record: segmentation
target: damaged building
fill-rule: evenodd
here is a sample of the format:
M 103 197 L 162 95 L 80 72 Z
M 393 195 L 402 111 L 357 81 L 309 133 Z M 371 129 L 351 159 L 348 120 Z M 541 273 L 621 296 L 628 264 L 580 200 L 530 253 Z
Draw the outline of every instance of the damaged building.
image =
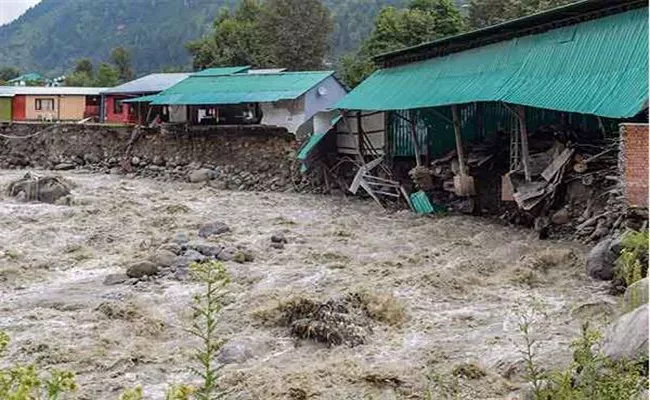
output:
M 253 126 L 280 127 L 297 136 L 308 136 L 318 129 L 321 120 L 331 119 L 332 112 L 328 111 L 347 94 L 345 87 L 334 77 L 333 71 L 288 72 L 281 69 L 253 70 L 248 67 L 227 67 L 225 68 L 211 68 L 192 74 L 185 79 L 156 95 L 125 100 L 129 103 L 146 103 L 152 107 L 161 107 L 161 120 L 173 128 L 174 125 L 194 130 L 233 126 Z
M 648 65 L 648 6 L 646 1 L 630 0 L 583 1 L 505 23 L 378 56 L 375 61 L 381 67 L 335 106 L 342 112 L 335 128 L 317 138 L 309 145 L 309 153 L 338 152 L 338 161 L 328 164 L 329 177 L 340 180 L 347 170 L 347 190 L 365 193 L 384 205 L 398 201 L 420 213 L 452 208 L 469 213 L 497 215 L 508 221 L 533 225 L 542 233 L 568 231 L 592 241 L 629 222 L 630 206 L 647 207 Z M 628 176 L 635 176 L 635 182 L 624 182 Z M 635 200 L 630 202 L 628 193 L 634 192 Z

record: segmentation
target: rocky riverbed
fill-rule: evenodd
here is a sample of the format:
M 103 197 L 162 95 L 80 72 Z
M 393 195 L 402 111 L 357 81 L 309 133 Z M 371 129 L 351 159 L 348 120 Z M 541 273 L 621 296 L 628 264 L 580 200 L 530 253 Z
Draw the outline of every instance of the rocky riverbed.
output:
M 186 243 L 198 243 L 245 253 L 244 258 L 224 261 L 231 278 L 226 305 L 219 320 L 220 335 L 229 341 L 218 359 L 225 364 L 220 382 L 233 399 L 420 399 L 428 391 L 441 398 L 440 382 L 452 377 L 465 399 L 517 398 L 517 390 L 524 384 L 516 310 L 540 299 L 547 317 L 535 324 L 540 363 L 550 369 L 570 362 L 569 343 L 579 334 L 581 321 L 588 318 L 600 326 L 616 312 L 617 300 L 607 295 L 607 286 L 590 280 L 584 272 L 584 248 L 573 243 L 536 240 L 534 233 L 464 216 L 416 217 L 407 212 L 389 214 L 369 202 L 324 196 L 227 191 L 203 184 L 161 181 L 67 170 L 62 177 L 74 184 L 71 203 L 64 205 L 22 202 L 2 194 L 0 209 L 0 328 L 13 337 L 5 362 L 36 362 L 39 366 L 76 371 L 81 399 L 116 399 L 123 390 L 141 384 L 147 398 L 160 399 L 168 385 L 195 380 L 187 369 L 196 340 L 183 331 L 190 321 L 189 303 L 201 286 L 170 267 L 152 277 L 106 280 L 151 257 L 163 246 L 176 255 L 201 253 Z M 363 340 L 333 346 L 296 338 L 288 327 L 271 322 L 282 306 L 293 299 L 323 302 L 359 293 L 377 300 L 364 321 Z M 201 238 L 199 231 L 208 222 L 224 223 L 230 230 Z M 3 188 L 26 171 L 0 171 L 0 184 Z M 181 247 L 170 247 L 180 237 Z

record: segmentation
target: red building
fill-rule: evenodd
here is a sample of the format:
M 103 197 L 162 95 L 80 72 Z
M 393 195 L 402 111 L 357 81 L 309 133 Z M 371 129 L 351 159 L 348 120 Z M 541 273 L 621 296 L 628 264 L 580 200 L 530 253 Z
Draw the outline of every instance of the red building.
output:
M 113 88 L 107 89 L 101 93 L 102 111 L 101 119 L 103 122 L 125 124 L 143 124 L 155 116 L 156 110 L 151 110 L 147 102 L 140 102 L 132 103 L 123 101 L 144 96 L 156 94 L 174 85 L 189 76 L 189 73 L 158 73 L 148 75 Z

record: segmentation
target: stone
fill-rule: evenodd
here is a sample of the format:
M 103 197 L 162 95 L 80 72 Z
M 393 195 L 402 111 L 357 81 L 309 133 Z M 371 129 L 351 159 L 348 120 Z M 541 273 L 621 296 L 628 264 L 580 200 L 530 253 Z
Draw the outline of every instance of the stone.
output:
M 199 262 L 204 261 L 207 257 L 204 255 L 195 250 L 189 249 L 181 256 L 185 258 L 189 261 L 192 262 Z
M 288 243 L 288 240 L 286 238 L 285 234 L 282 232 L 277 232 L 271 236 L 271 242 L 273 243 L 277 243 L 284 244 Z
M 214 177 L 214 171 L 211 170 L 206 168 L 201 168 L 203 169 L 198 169 L 191 172 L 190 173 L 188 177 L 190 182 L 195 183 L 206 182 L 212 180 Z
M 131 163 L 133 166 L 137 166 L 139 165 L 141 161 L 139 157 L 135 156 L 134 155 L 131 159 Z
M 153 263 L 149 261 L 142 261 L 134 263 L 127 268 L 126 275 L 131 278 L 141 278 L 147 276 L 156 275 L 158 272 L 158 267 Z
M 648 304 L 645 304 L 620 317 L 609 326 L 607 333 L 603 342 L 602 351 L 606 356 L 615 361 L 621 360 L 642 361 L 648 359 Z
M 28 173 L 24 177 L 9 184 L 7 192 L 10 196 L 15 197 L 23 193 L 24 199 L 28 201 L 38 201 L 53 204 L 59 199 L 70 194 L 70 185 L 65 181 L 58 177 L 49 176 L 41 177 Z
M 209 223 L 200 227 L 199 232 L 199 236 L 205 238 L 216 235 L 219 235 L 230 231 L 229 226 L 222 222 L 215 222 Z
M 109 174 L 114 175 L 121 175 L 122 173 L 122 169 L 119 167 L 113 167 L 109 169 Z
M 115 285 L 125 283 L 130 278 L 125 274 L 121 273 L 118 273 L 114 274 L 110 274 L 106 276 L 103 282 L 104 285 Z
M 158 155 L 157 155 L 152 158 L 152 164 L 156 166 L 163 166 L 165 165 L 165 161 L 163 157 Z
M 178 255 L 182 253 L 182 248 L 180 244 L 173 242 L 169 242 L 171 243 L 166 243 L 162 245 L 157 249 L 159 250 L 163 250 L 171 252 L 175 254 L 176 255 Z
M 187 244 L 188 249 L 189 248 L 197 251 L 203 255 L 209 257 L 216 257 L 223 250 L 223 246 L 195 242 L 191 242 Z
M 234 247 L 226 247 L 218 254 L 217 259 L 223 261 L 232 261 L 235 255 L 238 251 L 238 249 Z
M 570 215 L 567 209 L 563 208 L 555 212 L 551 218 L 552 223 L 556 225 L 562 225 L 567 224 L 570 220 Z
M 75 169 L 76 165 L 73 163 L 60 163 L 56 165 L 55 165 L 53 169 L 56 170 L 70 170 Z
M 262 341 L 248 338 L 234 338 L 236 339 L 229 340 L 222 346 L 217 355 L 217 360 L 223 364 L 240 364 L 252 359 L 259 357 L 269 351 L 269 347 L 268 344 Z
M 168 267 L 172 266 L 177 256 L 174 252 L 167 250 L 157 250 L 150 258 L 150 261 L 156 265 L 160 267 Z
M 623 300 L 623 304 L 624 312 L 629 312 L 634 310 L 640 306 L 644 304 L 648 304 L 649 296 L 649 280 L 647 277 L 634 283 L 627 288 L 625 292 Z
M 96 164 L 100 163 L 101 160 L 100 157 L 92 153 L 88 153 L 84 155 L 84 161 L 88 164 Z
M 171 240 L 171 242 L 175 243 L 182 246 L 183 245 L 189 242 L 189 238 L 186 232 L 177 232 Z
M 614 276 L 614 272 L 615 262 L 617 257 L 610 249 L 612 239 L 604 239 L 591 249 L 587 257 L 586 266 L 587 274 L 594 279 L 603 280 L 612 280 Z

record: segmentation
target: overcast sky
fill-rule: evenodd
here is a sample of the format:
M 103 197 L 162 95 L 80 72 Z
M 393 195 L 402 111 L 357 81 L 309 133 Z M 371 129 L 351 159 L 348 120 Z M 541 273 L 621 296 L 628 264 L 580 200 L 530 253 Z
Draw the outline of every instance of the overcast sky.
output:
M 10 22 L 21 15 L 30 7 L 40 2 L 40 0 L 0 0 L 0 26 Z

